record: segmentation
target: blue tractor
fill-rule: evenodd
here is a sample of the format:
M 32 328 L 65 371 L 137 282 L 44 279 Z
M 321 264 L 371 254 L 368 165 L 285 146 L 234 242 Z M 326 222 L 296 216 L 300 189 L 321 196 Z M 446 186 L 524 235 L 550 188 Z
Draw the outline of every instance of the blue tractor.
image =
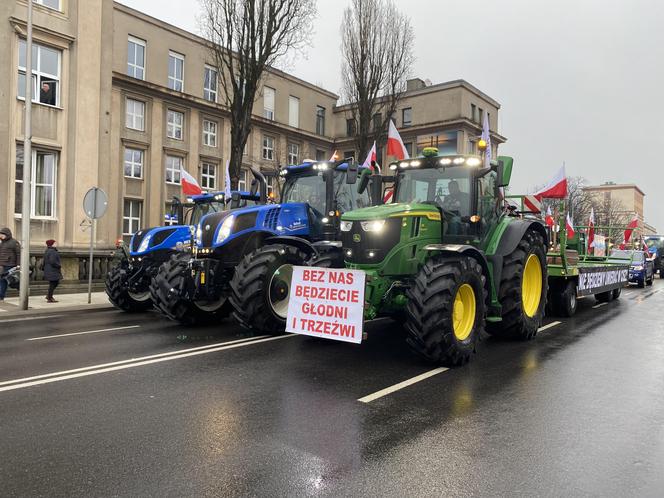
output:
M 278 333 L 284 330 L 291 271 L 293 265 L 343 266 L 339 233 L 340 213 L 371 205 L 370 198 L 380 198 L 381 176 L 372 174 L 371 168 L 359 168 L 352 158 L 337 162 L 310 162 L 281 169 L 280 176 L 284 181 L 280 204 L 271 204 L 215 213 L 205 216 L 198 225 L 193 257 L 174 257 L 161 267 L 152 284 L 152 294 L 156 307 L 172 319 L 185 323 L 212 321 L 223 316 L 232 309 L 234 317 L 244 326 L 257 332 Z M 194 305 L 198 302 L 215 303 L 206 309 Z M 376 194 L 370 196 L 367 189 L 371 183 Z
M 121 244 L 118 248 L 118 263 L 109 271 L 105 283 L 106 292 L 112 304 L 120 310 L 131 312 L 151 309 L 153 305 L 150 294 L 150 284 L 160 265 L 167 261 L 174 253 L 190 251 L 193 237 L 193 228 L 204 215 L 221 211 L 233 202 L 244 202 L 258 197 L 248 193 L 239 193 L 234 196 L 234 201 L 225 197 L 223 192 L 190 196 L 184 205 L 176 196 L 173 200 L 173 209 L 166 218 L 173 221 L 183 221 L 184 224 L 141 229 L 132 236 L 128 248 Z

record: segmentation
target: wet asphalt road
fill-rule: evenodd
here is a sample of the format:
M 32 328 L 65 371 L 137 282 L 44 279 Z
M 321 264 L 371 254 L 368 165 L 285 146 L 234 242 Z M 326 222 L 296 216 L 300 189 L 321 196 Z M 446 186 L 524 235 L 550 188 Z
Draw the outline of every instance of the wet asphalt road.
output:
M 397 326 L 389 320 L 375 321 L 368 326 L 369 339 L 359 346 L 295 336 L 259 338 L 249 337 L 229 321 L 221 327 L 183 328 L 152 313 L 129 315 L 113 311 L 66 314 L 20 322 L 0 321 L 0 496 L 638 496 L 663 496 L 664 485 L 664 282 L 657 279 L 653 288 L 625 290 L 620 300 L 598 308 L 593 298 L 581 300 L 577 316 L 552 325 L 528 343 L 483 340 L 470 366 L 435 373 L 426 379 L 366 403 L 357 400 L 434 369 L 410 355 Z

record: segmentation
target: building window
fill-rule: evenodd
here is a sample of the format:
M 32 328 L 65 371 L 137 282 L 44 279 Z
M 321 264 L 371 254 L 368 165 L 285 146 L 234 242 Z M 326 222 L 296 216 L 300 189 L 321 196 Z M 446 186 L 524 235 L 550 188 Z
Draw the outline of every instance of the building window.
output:
M 407 142 L 409 143 L 404 143 L 404 146 L 407 152 L 409 157 L 413 157 L 412 149 L 413 143 L 411 142 Z
M 316 161 L 325 161 L 327 155 L 325 150 L 317 149 L 316 150 Z
M 356 135 L 356 124 L 355 119 L 347 119 L 346 122 L 346 134 L 348 137 L 352 137 Z
M 266 178 L 267 186 L 267 193 L 268 197 L 273 197 L 274 195 L 275 187 L 274 189 L 275 178 L 272 176 L 270 176 Z
M 183 159 L 182 157 L 166 155 L 166 183 L 173 184 L 180 184 L 181 171 L 183 164 Z
M 60 78 L 61 52 L 35 43 L 33 44 L 32 63 L 32 101 L 38 103 L 54 106 L 60 105 Z M 21 39 L 19 45 L 18 82 L 17 93 L 19 98 L 25 99 L 26 69 L 26 41 Z
M 145 41 L 130 36 L 128 40 L 127 69 L 127 75 L 140 80 L 145 80 L 145 53 L 146 45 Z
M 177 213 L 173 213 L 173 204 L 169 202 L 165 203 L 165 207 L 164 226 L 171 226 L 178 225 L 179 221 L 177 215 Z
M 142 205 L 142 201 L 136 200 L 125 199 L 124 202 L 123 225 L 123 235 L 129 237 L 141 229 Z
M 178 111 L 168 110 L 167 113 L 167 137 L 178 140 L 183 140 L 183 132 L 184 114 Z
M 203 120 L 203 144 L 210 147 L 217 147 L 217 123 L 213 121 Z
M 144 153 L 143 150 L 126 147 L 124 153 L 124 176 L 132 178 L 142 178 Z
M 38 4 L 43 6 L 54 10 L 61 11 L 60 2 L 60 0 L 33 0 L 33 3 Z
M 269 136 L 263 136 L 262 158 L 266 160 L 274 160 L 274 138 Z
M 274 120 L 275 98 L 275 90 L 269 87 L 264 87 L 263 97 L 264 105 L 263 117 L 270 120 Z
M 289 96 L 289 126 L 297 128 L 299 127 L 299 104 L 300 102 L 299 98 L 293 96 Z
M 204 162 L 201 166 L 201 187 L 204 189 L 212 190 L 216 189 L 217 181 L 216 183 L 217 167 L 215 164 L 206 163 Z
M 30 218 L 55 218 L 56 212 L 56 193 L 57 163 L 58 155 L 54 152 L 41 151 L 32 149 L 31 174 L 32 180 Z M 16 151 L 15 204 L 15 213 L 22 214 L 22 194 L 24 159 L 23 145 L 18 145 Z
M 319 135 L 325 135 L 325 108 L 317 105 L 316 116 L 316 133 Z
M 372 118 L 372 121 L 373 131 L 376 132 L 380 131 L 382 124 L 382 114 L 380 113 L 375 113 Z
M 183 92 L 184 90 L 184 56 L 175 52 L 169 51 L 168 74 L 168 87 L 173 90 Z
M 402 110 L 402 125 L 403 127 L 407 127 L 412 125 L 412 108 L 405 108 L 403 109 Z
M 483 109 L 482 108 L 478 108 L 478 118 L 479 118 L 478 122 L 481 124 L 483 123 L 484 113 Z
M 471 104 L 471 120 L 474 122 L 476 122 L 477 114 L 477 108 L 475 104 Z
M 247 191 L 247 170 L 245 169 L 241 169 L 239 176 L 238 183 L 238 190 L 243 192 Z
M 295 165 L 299 164 L 299 144 L 292 143 L 288 143 L 288 164 L 291 165 Z
M 145 103 L 134 99 L 126 98 L 126 121 L 125 126 L 130 129 L 141 131 L 145 131 Z
M 204 69 L 204 89 L 203 96 L 205 100 L 213 102 L 217 102 L 217 92 L 218 74 L 215 68 L 206 65 Z

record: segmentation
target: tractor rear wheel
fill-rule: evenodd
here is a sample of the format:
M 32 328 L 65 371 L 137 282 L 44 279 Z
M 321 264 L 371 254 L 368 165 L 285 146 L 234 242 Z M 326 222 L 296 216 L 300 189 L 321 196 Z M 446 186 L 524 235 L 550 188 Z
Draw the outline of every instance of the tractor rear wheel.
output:
M 485 324 L 485 303 L 486 299 L 485 280 L 480 264 L 474 259 L 469 257 L 457 257 L 453 258 L 438 256 L 429 260 L 419 272 L 412 286 L 407 292 L 408 300 L 405 325 L 408 336 L 407 341 L 412 350 L 429 361 L 454 366 L 465 364 L 474 352 Z
M 489 323 L 486 330 L 496 337 L 527 340 L 535 336 L 544 316 L 548 284 L 546 266 L 546 245 L 541 234 L 533 230 L 527 230 L 517 247 L 513 252 L 505 257 L 498 294 L 499 300 L 502 306 L 502 321 Z
M 554 310 L 557 315 L 565 317 L 572 317 L 576 312 L 578 306 L 577 295 L 576 282 L 570 280 L 564 284 L 562 291 L 557 293 L 552 296 L 554 305 Z
M 229 315 L 231 311 L 227 296 L 221 296 L 213 301 L 190 301 L 182 298 L 182 291 L 190 284 L 191 272 L 188 266 L 189 255 L 179 253 L 172 256 L 170 260 L 161 265 L 159 271 L 153 280 L 150 288 L 152 299 L 156 308 L 163 314 L 173 320 L 188 325 L 215 323 Z
M 293 246 L 281 244 L 273 244 L 264 246 L 244 256 L 236 269 L 230 284 L 232 293 L 230 298 L 233 309 L 233 316 L 242 326 L 259 334 L 281 334 L 285 332 L 292 277 L 294 266 L 306 265 L 308 258 L 306 253 Z
M 117 308 L 126 312 L 136 312 L 145 311 L 151 309 L 153 305 L 150 295 L 149 289 L 142 293 L 133 293 L 129 291 L 128 280 L 128 269 L 121 263 L 110 270 L 105 281 L 105 289 L 110 302 Z

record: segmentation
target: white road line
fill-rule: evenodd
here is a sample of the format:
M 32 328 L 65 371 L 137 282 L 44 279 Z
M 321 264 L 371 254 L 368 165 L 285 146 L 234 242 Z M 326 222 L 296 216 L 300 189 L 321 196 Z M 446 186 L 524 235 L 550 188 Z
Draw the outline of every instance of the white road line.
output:
M 96 367 L 85 367 L 90 370 L 55 376 L 56 373 L 44 375 L 40 377 L 49 377 L 38 380 L 18 379 L 11 381 L 7 381 L 1 384 L 10 384 L 0 388 L 0 392 L 15 390 L 77 378 L 133 368 L 168 361 L 237 348 L 250 345 L 292 337 L 297 335 L 282 335 L 284 336 L 270 337 L 254 340 L 245 340 L 233 344 L 227 343 L 223 346 L 194 351 L 173 353 L 171 356 L 167 356 L 141 361 L 126 362 L 125 364 L 118 364 L 104 368 L 90 369 Z
M 599 308 L 608 304 L 609 303 L 604 302 L 597 304 L 591 307 L 594 309 L 595 309 Z
M 440 367 L 406 380 L 381 390 L 358 399 L 358 401 L 365 403 L 369 403 L 375 400 L 388 395 L 394 392 L 419 382 L 446 371 L 450 369 L 444 367 Z
M 65 315 L 48 315 L 46 316 L 27 317 L 21 318 L 16 318 L 12 319 L 0 320 L 0 324 L 5 323 L 16 322 L 27 321 L 45 319 L 52 318 L 56 318 L 64 316 Z
M 112 331 L 132 329 L 141 327 L 141 325 L 130 325 L 132 326 L 127 326 L 110 328 L 79 332 L 46 336 L 30 338 L 26 339 L 28 341 L 33 341 L 65 337 L 81 335 L 99 333 Z
M 555 322 L 552 322 L 539 328 L 538 331 L 539 332 L 543 331 L 561 324 L 563 322 L 557 321 L 553 321 Z

